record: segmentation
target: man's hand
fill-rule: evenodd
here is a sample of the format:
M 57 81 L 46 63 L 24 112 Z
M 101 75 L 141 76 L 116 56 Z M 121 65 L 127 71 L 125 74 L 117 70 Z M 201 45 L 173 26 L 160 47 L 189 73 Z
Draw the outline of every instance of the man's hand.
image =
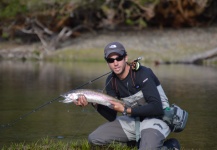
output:
M 124 105 L 118 102 L 112 101 L 111 99 L 110 103 L 113 105 L 113 109 L 117 111 L 118 112 L 123 113 L 125 108 L 124 109 Z M 131 114 L 131 108 L 130 107 L 126 109 L 126 113 L 129 114 Z
M 82 96 L 79 96 L 78 100 L 74 102 L 75 105 L 84 107 L 84 106 L 88 105 L 88 102 L 85 96 L 84 95 L 80 95 Z
M 124 108 L 123 104 L 119 103 L 120 102 L 116 102 L 111 100 L 110 102 L 113 106 L 113 109 L 117 111 L 117 112 L 121 112 L 121 114 L 124 110 Z

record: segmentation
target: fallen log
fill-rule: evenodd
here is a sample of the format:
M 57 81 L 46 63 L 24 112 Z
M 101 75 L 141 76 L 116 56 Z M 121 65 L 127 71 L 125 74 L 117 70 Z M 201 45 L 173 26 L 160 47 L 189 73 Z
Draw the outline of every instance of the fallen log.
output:
M 199 54 L 195 55 L 188 60 L 183 63 L 199 64 L 203 64 L 203 61 L 206 60 L 216 57 L 217 57 L 217 48 L 210 50 Z
M 155 61 L 155 65 L 164 64 L 193 64 L 202 65 L 205 60 L 211 59 L 215 57 L 217 57 L 217 48 L 216 48 L 214 49 L 213 49 L 203 52 L 187 58 L 182 60 L 174 61 L 166 61 L 162 62 L 158 61 Z

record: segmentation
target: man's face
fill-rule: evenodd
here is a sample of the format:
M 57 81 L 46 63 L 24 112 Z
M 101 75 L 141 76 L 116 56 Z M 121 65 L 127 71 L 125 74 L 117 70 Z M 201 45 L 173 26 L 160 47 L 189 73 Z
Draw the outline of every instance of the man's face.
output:
M 124 57 L 119 55 L 115 53 L 113 53 L 109 55 L 107 59 L 107 62 L 110 69 L 117 75 L 122 75 L 124 73 L 126 65 L 127 57 L 127 56 Z

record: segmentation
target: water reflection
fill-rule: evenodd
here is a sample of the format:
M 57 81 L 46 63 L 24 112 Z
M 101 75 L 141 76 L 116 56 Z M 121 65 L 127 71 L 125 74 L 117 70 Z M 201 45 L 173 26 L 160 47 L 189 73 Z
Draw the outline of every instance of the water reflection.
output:
M 3 125 L 16 119 L 20 116 L 29 112 L 39 106 L 57 97 L 61 94 L 90 81 L 103 74 L 110 71 L 105 63 L 85 63 L 63 62 L 56 63 L 34 62 L 20 62 L 2 61 L 0 64 L 0 99 L 1 103 L 0 108 L 0 124 Z M 216 116 L 217 112 L 216 94 L 217 84 L 217 68 L 211 67 L 198 66 L 170 65 L 163 65 L 158 67 L 150 66 L 159 78 L 171 103 L 175 103 L 186 109 L 189 113 L 189 120 L 186 129 L 180 133 L 172 133 L 169 137 L 176 137 L 180 142 L 183 148 L 188 149 L 213 149 L 217 148 L 213 140 L 217 137 L 215 133 L 217 120 Z M 25 118 L 20 120 L 12 127 L 0 130 L 0 145 L 7 144 L 14 142 L 32 141 L 47 137 L 55 138 L 61 140 L 74 140 L 82 138 L 86 138 L 89 133 L 106 120 L 99 115 L 91 106 L 84 109 L 70 105 L 54 102 Z M 104 89 L 105 76 L 97 81 L 84 87 L 86 88 L 97 89 Z

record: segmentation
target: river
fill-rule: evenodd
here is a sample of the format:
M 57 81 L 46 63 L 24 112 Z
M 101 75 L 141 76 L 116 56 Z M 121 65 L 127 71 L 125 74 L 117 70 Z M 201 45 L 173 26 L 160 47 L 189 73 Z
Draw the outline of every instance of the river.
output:
M 105 76 L 92 83 L 90 81 L 110 71 L 105 63 L 86 63 L 64 62 L 51 63 L 45 62 L 0 61 L 0 122 L 1 126 L 0 133 L 0 146 L 7 145 L 11 143 L 28 142 L 36 141 L 47 137 L 59 140 L 75 140 L 87 138 L 87 135 L 106 120 L 97 113 L 93 108 L 89 106 L 85 108 L 77 107 L 72 104 L 65 104 L 61 103 L 57 100 L 30 114 L 28 113 L 46 103 L 55 99 L 60 95 L 84 84 L 89 83 L 82 88 L 98 89 L 100 90 L 104 89 Z M 158 77 L 168 97 L 171 104 L 176 104 L 188 111 L 189 117 L 186 128 L 181 133 L 171 133 L 168 138 L 174 137 L 178 139 L 183 149 L 217 149 L 215 141 L 217 137 L 216 131 L 217 117 L 215 116 L 217 113 L 217 67 L 207 66 L 185 65 L 162 65 L 156 66 L 143 64 L 152 69 Z M 8 123 L 13 126 L 6 127 Z M 22 116 L 26 114 L 28 116 Z

